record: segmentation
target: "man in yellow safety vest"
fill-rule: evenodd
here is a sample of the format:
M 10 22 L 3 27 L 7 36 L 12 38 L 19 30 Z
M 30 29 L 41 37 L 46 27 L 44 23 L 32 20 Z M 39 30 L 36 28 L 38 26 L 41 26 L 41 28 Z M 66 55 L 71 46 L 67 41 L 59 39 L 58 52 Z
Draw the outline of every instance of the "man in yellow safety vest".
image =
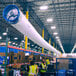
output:
M 46 63 L 44 59 L 42 59 L 42 62 L 40 68 L 41 68 L 40 71 L 40 76 L 45 76 L 45 74 L 47 70 L 47 68 Z
M 50 63 L 49 59 L 47 57 L 46 59 L 46 65 L 49 65 Z
M 31 61 L 30 64 L 29 68 L 29 72 L 28 76 L 37 76 L 38 71 L 38 67 L 35 63 L 34 65 L 34 61 Z

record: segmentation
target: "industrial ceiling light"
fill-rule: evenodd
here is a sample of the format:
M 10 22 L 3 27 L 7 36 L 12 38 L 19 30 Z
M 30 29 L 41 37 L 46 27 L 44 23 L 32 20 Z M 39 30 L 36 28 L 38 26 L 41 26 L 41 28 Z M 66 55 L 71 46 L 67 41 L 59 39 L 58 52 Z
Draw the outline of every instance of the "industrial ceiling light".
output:
M 58 33 L 56 32 L 54 32 L 53 35 L 58 35 Z
M 2 39 L 1 35 L 0 38 L 1 39 Z
M 51 26 L 51 29 L 54 29 L 52 30 L 56 29 L 56 26 Z
M 56 35 L 56 39 L 59 39 L 58 35 L 57 37 Z
M 37 48 L 37 46 L 34 47 Z
M 76 48 L 76 42 L 71 52 L 71 53 L 75 53 L 74 52 Z
M 4 36 L 8 34 L 6 33 L 5 31 L 3 34 Z
M 24 40 L 21 41 L 24 42 Z
M 17 40 L 19 38 L 15 37 L 14 40 Z
M 40 10 L 47 10 L 48 8 L 48 6 L 40 6 Z
M 37 48 L 40 49 L 40 47 Z
M 34 46 L 33 44 L 32 46 Z
M 47 22 L 53 22 L 53 18 L 49 18 L 48 17 Z
M 11 41 L 8 42 L 11 43 Z
M 15 44 L 14 42 L 13 45 Z
M 30 43 L 27 43 L 27 45 L 30 45 Z
M 18 45 L 17 43 L 16 46 Z

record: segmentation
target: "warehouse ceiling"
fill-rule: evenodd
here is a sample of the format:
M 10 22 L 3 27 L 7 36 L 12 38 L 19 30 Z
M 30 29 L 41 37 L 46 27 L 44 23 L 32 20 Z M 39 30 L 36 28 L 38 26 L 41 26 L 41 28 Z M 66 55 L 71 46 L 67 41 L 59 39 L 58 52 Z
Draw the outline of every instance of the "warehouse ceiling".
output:
M 43 27 L 45 30 L 45 40 L 49 41 L 48 40 L 50 36 L 52 39 L 52 43 L 55 42 L 56 42 L 58 46 L 58 43 L 55 37 L 57 37 L 52 34 L 55 32 L 59 33 L 58 34 L 57 36 L 59 36 L 62 44 L 65 51 L 65 52 L 70 53 L 75 43 L 76 39 L 76 24 L 75 26 L 76 22 L 76 0 L 12 0 L 14 1 L 10 0 L 0 0 L 0 35 L 2 35 L 3 31 L 4 33 L 7 26 L 9 30 L 9 37 L 11 37 L 12 41 L 14 37 L 18 37 L 19 38 L 19 42 L 20 41 L 24 38 L 23 35 L 11 26 L 10 25 L 10 24 L 6 22 L 3 18 L 2 14 L 4 7 L 5 7 L 10 4 L 14 4 L 18 6 L 21 11 L 25 14 L 26 9 L 28 8 L 29 12 L 29 20 L 36 29 L 41 35 L 42 31 Z M 48 9 L 46 10 L 40 10 L 41 5 L 42 6 L 47 6 Z M 54 30 L 51 29 L 51 26 L 56 26 L 56 29 Z M 50 19 L 48 18 L 52 19 L 52 22 L 47 22 L 47 19 Z

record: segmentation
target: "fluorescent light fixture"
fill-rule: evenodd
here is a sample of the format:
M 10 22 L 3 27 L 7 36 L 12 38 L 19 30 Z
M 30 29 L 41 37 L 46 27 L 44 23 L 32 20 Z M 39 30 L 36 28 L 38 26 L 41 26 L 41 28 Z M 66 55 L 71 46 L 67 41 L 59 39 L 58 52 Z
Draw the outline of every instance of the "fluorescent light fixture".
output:
M 21 41 L 24 42 L 24 40 Z
M 20 44 L 19 46 L 21 46 Z
M 8 42 L 11 43 L 11 41 Z
M 56 35 L 56 39 L 59 39 L 58 35 L 57 37 Z
M 30 43 L 27 43 L 27 45 L 30 45 Z
M 15 44 L 14 42 L 13 45 Z
M 37 48 L 37 46 L 34 47 Z
M 48 8 L 48 6 L 40 6 L 40 10 L 47 10 Z
M 51 26 L 51 29 L 54 29 L 52 30 L 56 29 L 56 26 Z
M 6 31 L 5 33 L 4 31 L 3 35 L 7 35 Z
M 15 37 L 14 40 L 17 40 L 19 38 Z
M 71 52 L 71 53 L 75 53 L 74 52 L 76 48 L 76 42 Z
M 53 35 L 58 35 L 58 33 L 56 32 L 54 32 Z
M 60 38 L 58 42 L 63 52 L 64 53 L 65 53 L 64 49 L 60 40 Z
M 0 38 L 1 39 L 2 39 L 1 35 Z
M 40 49 L 40 47 L 37 48 Z
M 18 45 L 17 43 L 16 46 Z
M 33 44 L 32 46 L 34 46 Z
M 48 17 L 47 22 L 53 22 L 53 18 L 49 18 Z

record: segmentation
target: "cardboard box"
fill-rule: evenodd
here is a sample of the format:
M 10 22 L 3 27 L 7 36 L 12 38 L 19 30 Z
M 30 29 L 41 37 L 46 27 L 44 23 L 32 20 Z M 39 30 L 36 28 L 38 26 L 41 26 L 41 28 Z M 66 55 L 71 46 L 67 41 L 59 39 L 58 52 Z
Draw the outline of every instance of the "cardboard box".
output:
M 0 56 L 5 56 L 5 53 L 0 53 Z
M 18 57 L 17 58 L 18 54 L 16 52 L 14 55 L 14 63 L 18 63 L 18 59 L 17 61 Z
M 21 65 L 19 64 L 18 63 L 17 68 L 21 68 Z
M 33 54 L 31 54 L 28 58 L 29 62 L 33 60 Z
M 35 61 L 36 62 L 40 62 L 40 55 L 34 55 Z
M 24 63 L 25 61 L 25 53 L 23 52 L 18 52 L 18 56 L 17 54 L 18 60 L 17 58 L 18 62 L 19 63 Z
M 15 64 L 11 66 L 14 68 L 17 68 L 17 65 Z
M 11 64 L 14 63 L 14 52 L 10 52 L 9 55 L 10 59 L 9 63 Z
M 25 56 L 25 63 L 28 63 L 29 61 L 29 56 Z

